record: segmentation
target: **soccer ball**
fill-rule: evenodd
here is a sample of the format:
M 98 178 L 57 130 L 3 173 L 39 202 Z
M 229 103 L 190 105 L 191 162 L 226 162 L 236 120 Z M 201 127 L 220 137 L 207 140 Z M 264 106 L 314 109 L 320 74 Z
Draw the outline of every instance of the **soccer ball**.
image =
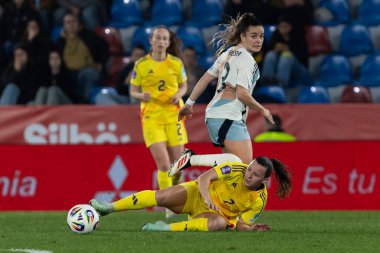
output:
M 97 225 L 99 221 L 99 216 L 95 209 L 91 206 L 86 204 L 78 204 L 71 208 L 67 216 L 67 223 L 69 227 L 73 232 L 82 234 L 89 233 L 95 230 Z

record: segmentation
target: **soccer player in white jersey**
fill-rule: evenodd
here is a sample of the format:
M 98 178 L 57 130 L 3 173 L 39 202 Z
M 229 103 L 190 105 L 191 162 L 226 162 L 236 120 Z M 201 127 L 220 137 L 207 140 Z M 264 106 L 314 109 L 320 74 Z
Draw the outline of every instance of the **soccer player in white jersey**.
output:
M 252 92 L 260 76 L 258 66 L 251 54 L 258 53 L 262 48 L 264 37 L 264 30 L 263 26 L 253 13 L 245 13 L 235 20 L 233 20 L 227 25 L 225 30 L 220 32 L 215 35 L 212 42 L 222 46 L 216 53 L 218 57 L 213 65 L 200 79 L 185 104 L 180 111 L 178 116 L 179 120 L 186 116 L 191 117 L 193 112 L 192 106 L 211 81 L 218 78 L 218 83 L 214 97 L 207 107 L 206 112 L 206 122 L 210 137 L 214 145 L 222 148 L 223 153 L 231 153 L 217 156 L 196 156 L 189 150 L 178 159 L 172 166 L 168 175 L 173 175 L 186 167 L 190 166 L 190 156 L 192 166 L 197 165 L 205 166 L 232 160 L 241 161 L 246 164 L 250 162 L 253 156 L 251 139 L 246 124 L 246 120 L 249 107 L 259 112 L 273 124 L 273 119 L 269 110 L 265 108 L 252 97 Z

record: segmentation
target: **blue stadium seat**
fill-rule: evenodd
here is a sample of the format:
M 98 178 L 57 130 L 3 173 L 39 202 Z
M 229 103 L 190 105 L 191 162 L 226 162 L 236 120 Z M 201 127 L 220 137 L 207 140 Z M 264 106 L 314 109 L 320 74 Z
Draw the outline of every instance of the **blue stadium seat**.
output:
M 206 70 L 210 68 L 213 64 L 215 61 L 215 59 L 214 55 L 210 54 L 207 54 L 203 55 L 199 58 L 198 63 L 198 64 Z
M 265 45 L 269 45 L 273 32 L 276 30 L 276 25 L 264 25 L 264 41 Z
M 348 25 L 343 29 L 340 40 L 338 52 L 342 54 L 349 56 L 356 56 L 362 54 L 371 54 L 374 50 L 369 31 L 365 26 L 357 24 L 358 25 Z
M 373 87 L 374 86 L 380 86 L 380 53 L 379 53 L 368 56 L 367 58 L 362 65 L 360 69 L 360 77 L 359 82 L 361 85 Z
M 204 42 L 204 39 L 202 31 L 197 27 L 192 25 L 185 25 L 180 27 L 179 27 L 176 33 L 177 35 L 182 41 L 184 47 L 190 47 L 194 48 L 197 53 L 197 54 L 201 55 L 205 53 L 206 51 L 206 46 Z
M 219 0 L 196 0 L 194 1 L 193 2 L 192 13 L 192 17 L 191 22 L 201 27 L 206 27 L 214 25 L 219 23 L 222 21 L 223 5 L 221 1 Z
M 346 56 L 339 55 L 328 55 L 323 59 L 320 67 L 319 76 L 317 83 L 322 86 L 327 87 L 332 87 L 341 85 L 351 83 L 352 79 L 352 72 L 350 64 Z
M 149 51 L 151 47 L 149 40 L 150 35 L 153 29 L 153 28 L 149 26 L 144 26 L 146 27 L 140 27 L 136 29 L 132 37 L 131 46 L 132 49 L 138 45 L 140 45 L 144 47 L 145 51 Z
M 50 34 L 50 39 L 56 42 L 57 41 L 58 41 L 60 37 L 63 30 L 63 27 L 61 26 L 57 26 L 53 28 Z
M 151 18 L 152 25 L 162 25 L 171 26 L 181 24 L 183 21 L 183 9 L 181 0 L 155 0 L 153 3 L 151 14 L 152 20 Z
M 333 20 L 325 22 L 322 22 L 319 24 L 329 26 L 331 25 L 335 25 L 343 23 L 349 23 L 351 19 L 350 14 L 349 5 L 347 0 L 322 0 L 319 7 L 323 7 L 329 10 L 333 16 Z
M 114 27 L 123 28 L 121 27 L 126 27 L 137 24 L 141 24 L 142 20 L 142 12 L 139 0 L 127 0 L 129 1 L 121 0 L 114 0 L 112 1 L 111 10 L 111 20 L 109 24 L 107 25 Z
M 328 92 L 326 88 L 321 86 L 305 86 L 301 89 L 297 102 L 300 103 L 330 103 L 330 100 Z
M 380 1 L 378 0 L 365 0 L 363 1 L 362 1 L 359 7 L 359 11 L 358 22 L 359 22 L 364 25 L 368 26 L 372 26 L 379 25 L 380 23 Z
M 263 103 L 287 103 L 287 100 L 284 88 L 280 86 L 263 86 L 254 90 L 254 97 L 258 102 Z

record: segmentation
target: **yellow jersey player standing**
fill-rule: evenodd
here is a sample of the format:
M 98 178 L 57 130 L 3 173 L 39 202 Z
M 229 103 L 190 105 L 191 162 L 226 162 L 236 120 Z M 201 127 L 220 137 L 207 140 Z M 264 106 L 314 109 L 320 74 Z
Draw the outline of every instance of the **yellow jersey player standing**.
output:
M 216 231 L 231 228 L 238 230 L 256 230 L 263 231 L 272 229 L 269 225 L 255 223 L 264 209 L 267 202 L 268 193 L 266 188 L 266 184 L 274 170 L 276 179 L 279 185 L 277 192 L 281 199 L 290 194 L 292 184 L 289 172 L 284 164 L 276 159 L 272 159 L 262 156 L 254 159 L 249 165 L 239 162 L 228 162 L 217 165 L 200 176 L 197 180 L 184 183 L 161 190 L 156 191 L 146 190 L 112 203 L 102 203 L 92 199 L 90 203 L 102 216 L 117 211 L 142 209 L 154 206 L 166 207 L 176 213 L 189 213 L 189 220 L 168 224 L 161 221 L 154 223 L 148 223 L 142 229 L 146 231 Z
M 174 180 L 168 176 L 168 170 L 174 161 L 184 150 L 184 145 L 188 142 L 187 135 L 183 121 L 177 120 L 179 110 L 183 104 L 182 97 L 186 92 L 187 88 L 187 78 L 183 64 L 179 57 L 180 55 L 180 45 L 179 40 L 174 33 L 164 26 L 158 26 L 151 32 L 150 43 L 152 48 L 150 53 L 136 62 L 132 75 L 131 82 L 131 89 L 130 93 L 132 97 L 141 101 L 141 115 L 143 135 L 146 146 L 149 148 L 158 169 L 158 183 L 160 190 L 172 186 Z M 166 216 L 171 216 L 169 211 Z

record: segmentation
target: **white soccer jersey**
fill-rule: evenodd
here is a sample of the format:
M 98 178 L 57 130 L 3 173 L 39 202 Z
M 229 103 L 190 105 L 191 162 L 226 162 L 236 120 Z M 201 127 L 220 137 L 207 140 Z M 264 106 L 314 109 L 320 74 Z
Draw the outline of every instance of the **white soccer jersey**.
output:
M 227 51 L 220 55 L 213 65 L 208 71 L 208 73 L 219 78 L 215 95 L 212 100 L 208 105 L 206 109 L 206 118 L 223 118 L 233 120 L 246 120 L 248 112 L 248 107 L 246 106 L 237 98 L 227 103 L 218 103 L 222 98 L 223 91 L 227 83 L 233 87 L 239 85 L 249 90 L 251 95 L 255 86 L 260 76 L 258 66 L 252 55 L 244 48 L 235 49 L 235 47 L 231 47 Z

